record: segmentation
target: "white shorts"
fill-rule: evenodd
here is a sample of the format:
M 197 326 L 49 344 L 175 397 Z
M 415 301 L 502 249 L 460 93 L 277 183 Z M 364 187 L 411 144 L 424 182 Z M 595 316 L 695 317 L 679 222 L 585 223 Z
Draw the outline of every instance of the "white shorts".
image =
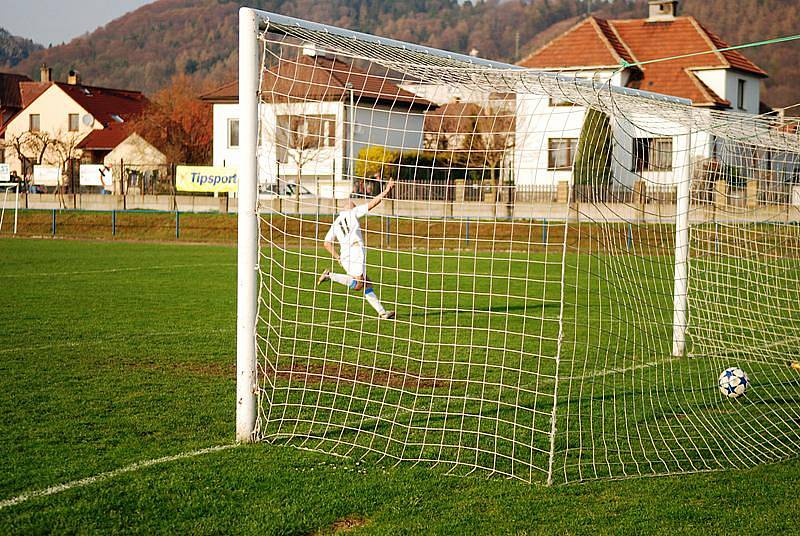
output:
M 341 256 L 340 263 L 348 275 L 352 277 L 361 277 L 366 275 L 366 258 L 364 248 L 351 248 L 347 255 Z

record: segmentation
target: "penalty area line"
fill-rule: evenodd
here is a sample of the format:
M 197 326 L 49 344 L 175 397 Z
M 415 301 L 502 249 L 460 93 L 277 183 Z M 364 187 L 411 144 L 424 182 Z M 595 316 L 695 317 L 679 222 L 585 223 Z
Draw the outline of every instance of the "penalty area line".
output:
M 578 376 L 569 376 L 562 379 L 575 380 L 588 380 L 607 376 L 611 375 L 622 374 L 655 367 L 661 365 L 665 365 L 678 360 L 680 358 L 672 357 L 666 359 L 658 360 L 622 368 L 603 369 L 592 373 Z
M 99 482 L 111 479 L 121 475 L 150 467 L 156 465 L 226 450 L 238 446 L 234 443 L 215 446 L 193 451 L 137 462 L 124 467 L 81 479 L 57 485 L 44 489 L 26 492 L 16 497 L 0 501 L 0 510 L 23 503 L 31 499 L 49 496 L 65 491 L 90 485 Z
M 0 275 L 1 279 L 10 278 L 22 278 L 35 276 L 39 277 L 52 276 L 92 275 L 97 274 L 122 273 L 126 272 L 168 270 L 190 268 L 219 267 L 232 267 L 237 265 L 234 263 L 200 263 L 198 264 L 160 265 L 152 266 L 141 266 L 77 271 L 49 272 L 12 274 L 6 274 Z

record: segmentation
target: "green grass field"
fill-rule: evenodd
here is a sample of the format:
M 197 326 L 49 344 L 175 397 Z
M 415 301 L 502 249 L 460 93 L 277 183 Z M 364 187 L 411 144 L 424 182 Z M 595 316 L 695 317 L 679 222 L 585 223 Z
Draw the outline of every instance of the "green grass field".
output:
M 0 500 L 119 469 L 138 462 L 231 443 L 234 429 L 235 315 L 235 249 L 222 246 L 8 239 L 0 241 L 0 401 Z M 0 533 L 85 532 L 155 532 L 325 534 L 347 529 L 359 533 L 427 532 L 442 533 L 714 533 L 732 530 L 755 534 L 794 533 L 800 464 L 794 461 L 707 473 L 548 487 L 480 473 L 466 478 L 447 476 L 443 468 L 342 458 L 264 442 L 155 465 L 0 509 Z M 323 315 L 354 315 L 360 330 L 386 330 L 419 343 L 393 349 L 391 369 L 407 370 L 406 362 L 415 362 L 427 375 L 426 352 L 435 347 L 414 330 L 420 325 L 456 327 L 452 340 L 435 338 L 458 358 L 459 316 L 441 312 L 465 306 L 457 298 L 432 302 L 412 290 L 423 284 L 403 279 L 410 258 L 400 256 L 382 258 L 388 268 L 382 275 L 385 300 L 399 303 L 400 321 L 387 327 L 360 315 L 364 304 L 359 298 L 310 292 L 315 300 L 333 300 L 322 307 L 301 309 L 305 299 L 283 292 L 284 314 L 279 330 L 293 330 L 294 355 L 325 356 L 325 349 L 314 349 L 315 330 L 292 321 L 300 315 L 311 315 L 313 327 L 323 323 Z M 664 382 L 663 374 L 647 372 L 622 381 L 612 375 L 587 383 L 586 392 L 564 394 L 569 416 L 578 417 L 610 400 L 600 390 L 644 385 L 654 375 Z M 542 304 L 551 300 L 548 274 L 538 273 L 537 304 L 525 297 L 532 293 L 504 287 L 521 317 L 538 309 L 539 335 L 533 338 L 545 352 L 553 311 Z M 292 289 L 304 288 L 319 267 L 311 254 Z M 506 312 L 486 299 L 486 330 Z M 388 357 L 389 332 L 370 355 Z M 631 339 L 620 355 L 653 345 Z M 644 299 L 635 292 L 614 302 L 620 307 Z M 341 328 L 328 336 L 347 342 L 353 333 Z M 483 358 L 482 379 L 495 359 L 489 352 Z M 575 292 L 574 310 L 586 310 L 584 297 Z M 754 391 L 763 408 L 775 397 Z M 453 367 L 445 376 L 470 380 Z M 639 408 L 638 402 L 616 406 L 623 409 Z M 441 277 L 441 291 L 454 287 Z M 603 372 L 595 359 L 589 372 Z M 677 416 L 670 428 L 686 426 Z M 475 281 L 468 285 L 492 285 L 492 281 Z M 477 267 L 459 267 L 466 275 Z M 701 381 L 700 371 L 688 383 Z M 436 385 L 422 392 L 436 393 Z

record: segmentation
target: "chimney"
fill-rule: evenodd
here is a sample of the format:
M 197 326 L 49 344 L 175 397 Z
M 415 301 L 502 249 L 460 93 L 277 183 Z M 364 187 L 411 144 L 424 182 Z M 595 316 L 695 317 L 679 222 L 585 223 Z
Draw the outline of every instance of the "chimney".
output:
M 678 0 L 649 0 L 649 16 L 646 22 L 669 22 L 674 20 L 678 13 Z
M 79 85 L 80 83 L 80 78 L 79 71 L 78 73 L 75 69 L 69 71 L 67 80 L 67 84 L 70 85 Z
M 43 82 L 48 83 L 52 81 L 52 69 L 48 67 L 46 63 L 43 63 L 40 68 L 40 81 Z

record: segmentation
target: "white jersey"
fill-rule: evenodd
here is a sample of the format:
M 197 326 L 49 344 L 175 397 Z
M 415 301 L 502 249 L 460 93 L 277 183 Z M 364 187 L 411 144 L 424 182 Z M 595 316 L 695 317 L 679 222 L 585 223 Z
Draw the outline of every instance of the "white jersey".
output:
M 359 219 L 369 213 L 368 204 L 361 204 L 350 210 L 342 212 L 336 217 L 325 237 L 325 242 L 333 243 L 334 238 L 338 241 L 340 249 L 340 262 L 349 275 L 357 277 L 365 275 L 365 260 L 364 241 Z

